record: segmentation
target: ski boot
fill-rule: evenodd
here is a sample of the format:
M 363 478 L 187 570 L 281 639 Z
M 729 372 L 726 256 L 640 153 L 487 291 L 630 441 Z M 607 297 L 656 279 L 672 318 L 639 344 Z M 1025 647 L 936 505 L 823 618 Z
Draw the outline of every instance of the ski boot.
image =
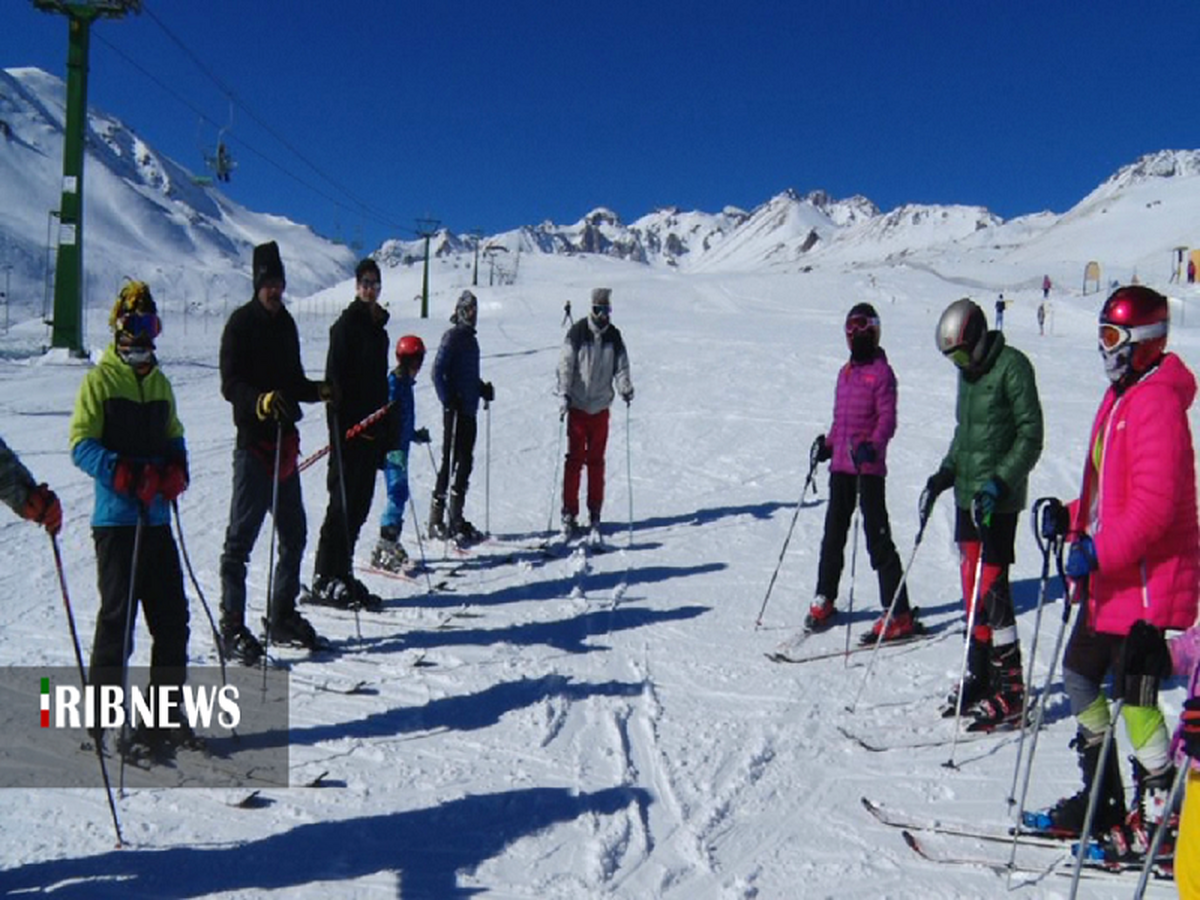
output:
M 817 595 L 811 605 L 805 620 L 805 630 L 811 632 L 823 631 L 833 625 L 837 612 L 833 600 L 827 599 L 823 596 Z
M 1170 764 L 1152 774 L 1134 757 L 1130 757 L 1134 783 L 1134 794 L 1130 810 L 1126 818 L 1126 831 L 1133 851 L 1144 856 L 1149 850 L 1156 831 L 1166 823 L 1167 831 L 1160 844 L 1158 856 L 1173 856 L 1179 824 L 1180 810 L 1178 798 L 1174 807 L 1168 811 L 1167 806 L 1176 773 L 1175 765 Z
M 378 541 L 372 553 L 371 562 L 372 566 L 385 571 L 398 574 L 403 572 L 409 566 L 409 556 L 398 540 L 381 536 Z
M 432 499 L 427 530 L 431 539 L 440 540 L 446 540 L 449 535 L 444 521 L 445 507 L 445 497 L 435 494 Z
M 383 609 L 383 601 L 381 597 L 371 592 L 363 582 L 356 578 L 351 578 L 349 587 L 352 606 L 372 612 L 377 612 Z
M 1092 787 L 1099 764 L 1103 740 L 1103 734 L 1086 733 L 1081 729 L 1071 741 L 1071 747 L 1077 751 L 1079 765 L 1083 778 L 1082 788 L 1074 795 L 1060 799 L 1055 805 L 1047 810 L 1025 812 L 1022 825 L 1025 829 L 1052 834 L 1059 837 L 1078 836 L 1082 830 Z M 1115 743 L 1110 743 L 1092 829 L 1093 836 L 1101 836 L 1124 824 L 1125 814 L 1124 791 L 1121 779 Z
M 294 610 L 289 613 L 284 613 L 271 623 L 263 622 L 267 627 L 270 640 L 277 645 L 299 647 L 312 651 L 323 650 L 329 647 L 328 641 L 318 635 L 314 628 L 301 614 Z
M 301 601 L 307 604 L 326 606 L 341 609 L 352 609 L 355 605 L 353 589 L 347 582 L 334 576 L 316 575 L 311 590 L 302 593 Z
M 861 638 L 860 643 L 864 645 L 872 645 L 881 641 L 886 642 L 908 638 L 922 633 L 924 629 L 922 624 L 917 620 L 914 611 L 895 612 L 884 631 L 884 624 L 886 613 L 875 622 L 871 630 Z
M 970 640 L 966 678 L 963 687 L 961 712 L 965 712 L 990 694 L 990 645 L 988 641 L 984 641 L 972 636 Z M 954 718 L 958 713 L 959 687 L 956 685 L 949 694 L 941 712 L 942 718 Z
M 973 705 L 969 711 L 972 721 L 967 727 L 969 732 L 982 731 L 987 732 L 1019 726 L 1024 711 L 1025 691 L 1019 644 L 1013 643 L 1000 647 L 992 646 L 990 661 L 993 693 Z
M 253 667 L 259 663 L 263 655 L 263 647 L 256 637 L 242 624 L 235 624 L 223 621 L 221 627 L 221 634 L 222 650 L 226 659 L 231 660 L 246 666 Z
M 561 519 L 561 527 L 560 534 L 563 541 L 569 541 L 577 537 L 581 534 L 581 530 L 575 515 L 569 512 L 563 511 Z

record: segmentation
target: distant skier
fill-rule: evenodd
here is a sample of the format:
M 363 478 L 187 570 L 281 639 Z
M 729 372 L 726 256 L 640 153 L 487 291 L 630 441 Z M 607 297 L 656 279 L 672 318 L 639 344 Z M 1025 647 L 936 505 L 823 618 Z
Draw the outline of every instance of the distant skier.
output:
M 825 629 L 834 624 L 846 540 L 855 506 L 860 507 L 871 567 L 877 572 L 880 602 L 885 611 L 864 638 L 863 643 L 907 637 L 921 630 L 910 607 L 906 587 L 901 587 L 902 563 L 892 539 L 885 497 L 887 447 L 895 432 L 897 420 L 897 380 L 880 343 L 880 320 L 873 305 L 861 302 L 850 309 L 843 326 L 850 357 L 838 372 L 832 425 L 828 433 L 817 436 L 811 452 L 818 462 L 830 460 L 829 496 L 820 555 L 816 594 L 806 620 L 806 632 Z M 884 632 L 885 612 L 895 596 L 894 613 Z M 785 644 L 793 644 L 803 639 L 804 631 Z M 790 647 L 780 648 L 785 656 Z
M 1003 322 L 1006 305 L 1003 294 L 1000 294 L 995 304 L 995 319 L 997 331 L 1003 331 Z
M 605 483 L 605 457 L 610 415 L 609 407 L 618 393 L 628 406 L 634 395 L 627 351 L 620 330 L 611 323 L 611 289 L 595 287 L 591 294 L 591 314 L 575 323 L 568 331 L 562 346 L 557 373 L 557 391 L 560 398 L 560 417 L 567 420 L 568 449 L 564 469 L 561 519 L 563 537 L 569 538 L 579 533 L 579 493 L 583 467 L 588 467 L 587 499 L 590 539 L 598 542 Z
M 574 320 L 573 319 L 571 301 L 568 299 L 564 304 L 564 315 L 561 324 L 568 327 L 573 324 Z
M 1042 521 L 1044 535 L 1064 535 L 1072 541 L 1066 567 L 1082 604 L 1063 659 L 1063 683 L 1079 728 L 1074 741 L 1085 783 L 1079 793 L 1060 801 L 1048 814 L 1054 828 L 1079 833 L 1100 759 L 1103 736 L 1110 726 L 1110 709 L 1101 687 L 1139 619 L 1159 628 L 1185 628 L 1196 621 L 1200 589 L 1200 523 L 1198 519 L 1194 450 L 1188 412 L 1196 396 L 1196 378 L 1177 355 L 1165 352 L 1170 318 L 1166 297 L 1146 287 L 1119 287 L 1106 301 L 1100 313 L 1100 350 L 1110 385 L 1100 404 L 1087 446 L 1080 497 Z M 1148 816 L 1164 800 L 1175 775 L 1163 714 L 1156 701 L 1158 676 L 1170 675 L 1169 658 L 1162 670 L 1146 672 L 1152 682 L 1141 698 L 1127 696 L 1122 713 L 1133 750 L 1134 804 L 1127 821 L 1116 744 L 1109 745 L 1093 833 L 1145 849 L 1152 827 Z M 1118 695 L 1128 693 L 1118 679 Z
M 390 404 L 388 450 L 386 455 L 385 474 L 388 502 L 382 519 L 379 538 L 372 556 L 372 565 L 390 572 L 401 572 L 408 563 L 408 555 L 400 541 L 405 509 L 409 499 L 409 467 L 410 445 L 414 443 L 427 444 L 431 441 L 428 429 L 415 427 L 414 383 L 425 358 L 425 346 L 419 336 L 409 334 L 399 338 L 395 350 L 397 365 L 388 375 L 388 399 Z
M 961 709 L 973 719 L 970 730 L 982 730 L 1019 720 L 1024 701 L 1023 671 L 1008 571 L 1015 558 L 1015 541 L 1018 513 L 1026 506 L 1027 480 L 1043 449 L 1043 416 L 1034 371 L 1026 355 L 1007 344 L 1000 330 L 988 331 L 984 310 L 967 298 L 953 302 L 940 317 L 935 334 L 938 349 L 959 368 L 955 431 L 950 447 L 937 472 L 929 478 L 919 501 L 919 516 L 926 522 L 940 493 L 953 486 L 956 500 L 955 539 L 959 546 L 962 593 L 968 608 L 976 595 L 980 603 L 969 639 L 968 671 L 962 687 Z M 960 690 L 956 685 L 942 714 L 956 716 Z
M 1045 300 L 1047 299 L 1052 285 L 1051 280 L 1048 275 L 1044 275 L 1042 284 L 1043 298 Z
M 1044 327 L 1046 312 L 1046 303 L 1044 302 L 1039 305 L 1037 311 L 1037 321 L 1039 329 L 1039 335 L 1044 336 Z

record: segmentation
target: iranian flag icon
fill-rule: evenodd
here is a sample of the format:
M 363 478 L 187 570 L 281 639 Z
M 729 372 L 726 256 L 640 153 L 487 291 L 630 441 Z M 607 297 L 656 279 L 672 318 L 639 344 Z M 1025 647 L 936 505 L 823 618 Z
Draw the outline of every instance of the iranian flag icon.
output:
M 41 728 L 50 728 L 50 681 L 48 677 L 41 678 Z

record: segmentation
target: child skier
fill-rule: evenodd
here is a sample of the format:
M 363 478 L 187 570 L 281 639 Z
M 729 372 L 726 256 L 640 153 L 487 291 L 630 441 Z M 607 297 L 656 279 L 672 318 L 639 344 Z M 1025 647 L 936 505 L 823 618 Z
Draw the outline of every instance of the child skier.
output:
M 968 730 L 986 730 L 1019 720 L 1024 706 L 1024 679 L 1008 571 L 1014 560 L 1017 517 L 1026 504 L 1027 480 L 1043 449 L 1043 421 L 1034 370 L 1026 356 L 1008 344 L 1000 330 L 988 331 L 984 310 L 967 298 L 953 302 L 941 315 L 934 335 L 939 350 L 958 367 L 956 425 L 951 445 L 937 472 L 929 478 L 919 501 L 920 522 L 926 522 L 940 493 L 953 486 L 956 500 L 955 540 L 959 545 L 961 584 L 969 618 L 973 601 L 983 604 L 976 611 L 968 652 L 968 671 L 963 683 L 952 692 L 942 713 L 951 718 L 963 710 L 974 719 Z
M 372 566 L 391 572 L 400 572 L 407 566 L 409 556 L 398 540 L 402 530 L 405 507 L 409 500 L 408 463 L 410 443 L 430 443 L 430 435 L 426 428 L 415 429 L 414 382 L 423 364 L 425 348 L 421 338 L 415 335 L 404 335 L 398 340 L 395 350 L 397 365 L 388 375 L 388 397 L 390 405 L 391 437 L 385 464 L 385 478 L 387 490 L 387 505 L 381 522 L 380 537 L 372 555 Z
M 804 634 L 830 627 L 836 618 L 835 601 L 843 568 L 846 538 L 856 504 L 861 510 L 871 566 L 877 572 L 880 602 L 885 611 L 862 642 L 903 638 L 922 630 L 910 607 L 906 588 L 901 587 L 902 565 L 891 536 L 885 496 L 887 446 L 896 429 L 897 381 L 883 348 L 879 346 L 880 324 L 876 310 L 868 303 L 858 303 L 847 313 L 844 329 L 850 358 L 837 374 L 833 421 L 828 435 L 818 435 L 812 453 L 818 462 L 830 460 L 829 496 L 819 565 L 816 595 L 806 619 Z M 895 598 L 895 608 L 885 632 L 883 627 L 887 608 Z
M 1080 832 L 1098 767 L 1104 735 L 1112 725 L 1102 682 L 1121 657 L 1129 635 L 1145 621 L 1159 629 L 1189 627 L 1195 622 L 1200 591 L 1200 544 L 1193 442 L 1187 414 L 1198 388 L 1193 374 L 1175 354 L 1165 352 L 1169 323 L 1167 298 L 1144 286 L 1130 286 L 1117 289 L 1101 307 L 1099 332 L 1100 352 L 1111 383 L 1102 400 L 1088 442 L 1080 497 L 1064 507 L 1056 503 L 1043 518 L 1042 529 L 1046 536 L 1064 535 L 1072 541 L 1066 567 L 1081 607 L 1063 658 L 1063 683 L 1079 728 L 1074 741 L 1084 782 L 1081 792 L 1059 801 L 1049 812 L 1049 824 L 1062 831 Z M 1164 798 L 1175 775 L 1164 717 L 1156 702 L 1157 683 L 1139 698 L 1124 690 L 1123 716 L 1133 750 L 1134 800 L 1128 819 L 1115 744 L 1110 741 L 1092 833 L 1144 851 L 1149 830 L 1148 810 Z M 1127 659 L 1125 670 L 1145 666 Z M 1163 670 L 1149 675 L 1170 675 L 1169 659 Z

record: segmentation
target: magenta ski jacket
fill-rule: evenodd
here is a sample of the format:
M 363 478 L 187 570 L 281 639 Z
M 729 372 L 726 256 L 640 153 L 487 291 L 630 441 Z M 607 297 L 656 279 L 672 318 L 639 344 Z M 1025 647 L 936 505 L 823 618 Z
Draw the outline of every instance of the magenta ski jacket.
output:
M 876 455 L 875 461 L 862 464 L 859 474 L 886 476 L 886 448 L 896 429 L 897 419 L 897 381 L 883 349 L 879 348 L 872 359 L 861 363 L 850 360 L 840 370 L 836 387 L 833 423 L 825 439 L 832 449 L 831 472 L 857 474 L 850 452 L 862 441 L 873 443 Z
M 1143 619 L 1160 628 L 1187 628 L 1196 621 L 1200 587 L 1200 525 L 1198 521 L 1194 447 L 1187 414 L 1197 390 L 1195 377 L 1175 354 L 1167 353 L 1156 368 L 1120 395 L 1111 386 L 1103 397 L 1089 440 L 1080 499 L 1071 504 L 1072 532 L 1090 534 L 1095 542 L 1098 569 L 1091 574 L 1088 595 L 1090 621 L 1097 632 L 1126 635 L 1134 622 Z

